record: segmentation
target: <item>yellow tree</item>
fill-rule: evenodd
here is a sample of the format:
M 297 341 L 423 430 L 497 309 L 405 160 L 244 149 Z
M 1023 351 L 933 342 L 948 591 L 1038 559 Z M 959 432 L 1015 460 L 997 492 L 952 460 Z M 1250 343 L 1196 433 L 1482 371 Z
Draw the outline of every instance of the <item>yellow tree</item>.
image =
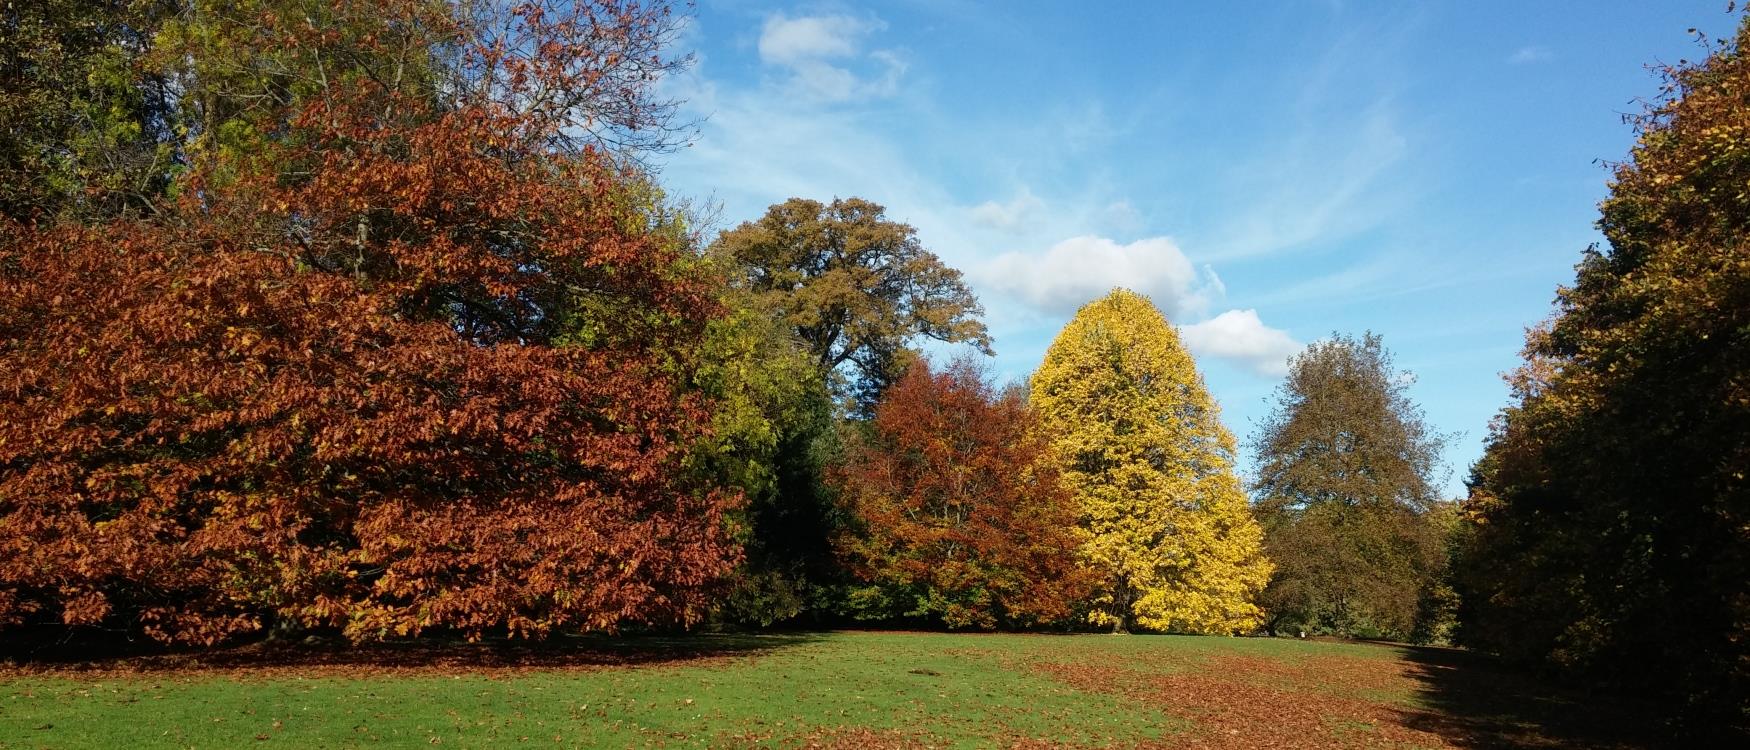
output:
M 1145 296 L 1121 288 L 1083 307 L 1053 342 L 1031 384 L 1031 399 L 1080 507 L 1084 557 L 1101 581 L 1089 619 L 1121 633 L 1134 625 L 1145 629 L 1211 633 L 1232 633 L 1256 627 L 1262 614 L 1253 599 L 1268 582 L 1273 568 L 1262 554 L 1262 536 L 1233 468 L 1234 438 L 1220 423 L 1218 410 L 1172 326 Z

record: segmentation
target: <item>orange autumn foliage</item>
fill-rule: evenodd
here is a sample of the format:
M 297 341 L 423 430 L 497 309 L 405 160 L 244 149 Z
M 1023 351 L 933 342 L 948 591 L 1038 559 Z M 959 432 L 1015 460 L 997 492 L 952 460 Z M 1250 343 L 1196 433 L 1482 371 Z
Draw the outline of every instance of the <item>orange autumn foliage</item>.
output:
M 712 587 L 738 560 L 722 515 L 740 499 L 695 483 L 676 467 L 709 422 L 708 404 L 685 391 L 672 362 L 716 312 L 707 283 L 689 270 L 689 251 L 653 229 L 624 172 L 597 144 L 576 145 L 575 113 L 534 96 L 566 81 L 614 82 L 589 70 L 613 59 L 581 46 L 639 30 L 636 4 L 580 3 L 565 20 L 527 10 L 510 29 L 525 36 L 510 46 L 425 2 L 377 4 L 401 29 L 422 28 L 480 82 L 476 91 L 407 91 L 368 75 L 338 76 L 318 93 L 261 113 L 254 128 L 271 136 L 257 154 L 196 164 L 165 216 L 93 226 L 9 227 L 0 246 L 0 626 L 35 621 L 132 625 L 160 640 L 206 644 L 274 625 L 340 627 L 355 641 L 437 630 L 540 636 L 557 629 L 611 630 L 633 623 L 692 622 L 704 614 Z M 651 83 L 628 78 L 613 101 L 635 106 Z M 317 32 L 292 26 L 267 41 L 295 48 Z M 533 50 L 529 59 L 507 64 L 504 49 Z
M 1065 620 L 1087 584 L 1074 556 L 1079 545 L 1073 499 L 1060 480 L 1020 390 L 996 391 L 973 363 L 961 360 L 938 372 L 920 360 L 887 392 L 865 434 L 850 442 L 844 462 L 832 477 L 857 528 L 838 539 L 849 569 L 866 586 L 851 595 L 851 606 L 863 617 L 921 618 L 956 628 L 1012 627 Z

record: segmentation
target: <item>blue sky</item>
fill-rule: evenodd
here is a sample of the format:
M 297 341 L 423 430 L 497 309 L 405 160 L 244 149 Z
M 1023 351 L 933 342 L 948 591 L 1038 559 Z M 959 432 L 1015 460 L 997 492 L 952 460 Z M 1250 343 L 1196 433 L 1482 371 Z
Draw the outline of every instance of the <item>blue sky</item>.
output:
M 1118 284 L 1148 293 L 1180 328 L 1231 428 L 1243 442 L 1266 412 L 1288 355 L 1330 332 L 1376 331 L 1417 380 L 1410 391 L 1436 429 L 1459 434 L 1447 454 L 1454 496 L 1507 394 L 1498 374 L 1515 366 L 1524 328 L 1548 315 L 1555 287 L 1569 281 L 1580 251 L 1600 238 L 1592 226 L 1611 160 L 1623 159 L 1634 138 L 1619 116 L 1658 91 L 1648 63 L 1698 57 L 1691 26 L 1718 38 L 1735 27 L 1724 0 L 1580 0 L 1081 4 L 928 2 L 785 4 L 701 0 L 681 44 L 698 55 L 690 73 L 664 83 L 700 124 L 692 145 L 661 160 L 661 179 L 673 195 L 716 205 L 719 225 L 730 227 L 789 197 L 866 197 L 916 228 L 923 244 L 963 271 L 986 308 L 1000 378 L 1024 379 L 1075 307 Z

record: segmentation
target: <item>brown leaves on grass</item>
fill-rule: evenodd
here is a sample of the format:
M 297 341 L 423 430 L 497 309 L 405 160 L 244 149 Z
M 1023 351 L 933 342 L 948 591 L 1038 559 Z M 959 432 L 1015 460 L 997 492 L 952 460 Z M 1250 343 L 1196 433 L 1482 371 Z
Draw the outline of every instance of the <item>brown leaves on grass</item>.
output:
M 1480 658 L 1442 649 L 1406 649 L 1396 658 L 1307 654 L 1296 658 L 1222 654 L 1199 659 L 1164 653 L 1123 667 L 1087 662 L 1049 662 L 1034 667 L 1080 690 L 1120 695 L 1195 721 L 1193 731 L 1163 740 L 1164 747 L 1246 748 L 1401 747 L 1440 748 L 1553 748 L 1638 747 L 1632 713 L 1612 713 L 1613 702 L 1601 701 L 1596 710 L 1575 702 L 1563 716 L 1527 704 L 1561 691 L 1489 668 Z M 1411 696 L 1418 696 L 1428 709 L 1405 704 Z M 1522 689 L 1504 693 L 1499 686 L 1515 684 Z
M 717 740 L 717 746 L 731 748 L 753 748 L 780 747 L 801 750 L 922 750 L 951 747 L 953 742 L 933 737 L 923 732 L 892 729 L 881 730 L 864 727 L 842 726 L 818 728 L 807 732 L 785 735 L 775 732 L 747 733 Z
M 1166 740 L 1168 746 L 1227 748 L 1289 748 L 1411 745 L 1429 747 L 1446 747 L 1440 736 L 1401 727 L 1392 723 L 1393 712 L 1389 707 L 1357 698 L 1341 697 L 1319 689 L 1294 689 L 1286 685 L 1274 686 L 1269 683 L 1305 676 L 1268 660 L 1223 657 L 1212 659 L 1205 670 L 1176 674 L 1146 675 L 1117 667 L 1083 664 L 1050 664 L 1040 668 L 1077 689 L 1120 694 L 1195 720 L 1195 728 L 1187 735 Z
M 729 666 L 766 653 L 811 640 L 808 636 L 782 635 L 744 636 L 692 636 L 682 637 L 630 637 L 562 636 L 539 641 L 499 638 L 470 642 L 453 637 L 434 637 L 356 644 L 314 639 L 302 643 L 262 642 L 230 647 L 167 651 L 162 648 L 104 653 L 103 646 L 50 644 L 38 648 L 17 664 L 0 661 L 0 678 L 30 675 L 95 677 L 161 676 L 202 678 L 220 676 L 242 679 L 272 679 L 334 677 L 360 679 L 466 675 L 495 677 L 615 668 L 676 666 L 695 667 Z

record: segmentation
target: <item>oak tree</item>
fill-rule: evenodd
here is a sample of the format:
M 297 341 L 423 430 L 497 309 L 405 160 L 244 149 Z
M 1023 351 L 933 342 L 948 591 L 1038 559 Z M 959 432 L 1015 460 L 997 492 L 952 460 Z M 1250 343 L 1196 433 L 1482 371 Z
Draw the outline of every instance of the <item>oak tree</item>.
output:
M 916 355 L 908 346 L 916 338 L 968 343 L 989 354 L 991 341 L 979 317 L 983 310 L 957 271 L 921 245 L 913 227 L 886 219 L 882 206 L 860 198 L 836 199 L 828 204 L 797 198 L 770 207 L 764 216 L 723 233 L 710 249 L 740 271 L 735 282 L 756 296 L 758 303 L 795 332 L 837 394 L 866 414 Z

